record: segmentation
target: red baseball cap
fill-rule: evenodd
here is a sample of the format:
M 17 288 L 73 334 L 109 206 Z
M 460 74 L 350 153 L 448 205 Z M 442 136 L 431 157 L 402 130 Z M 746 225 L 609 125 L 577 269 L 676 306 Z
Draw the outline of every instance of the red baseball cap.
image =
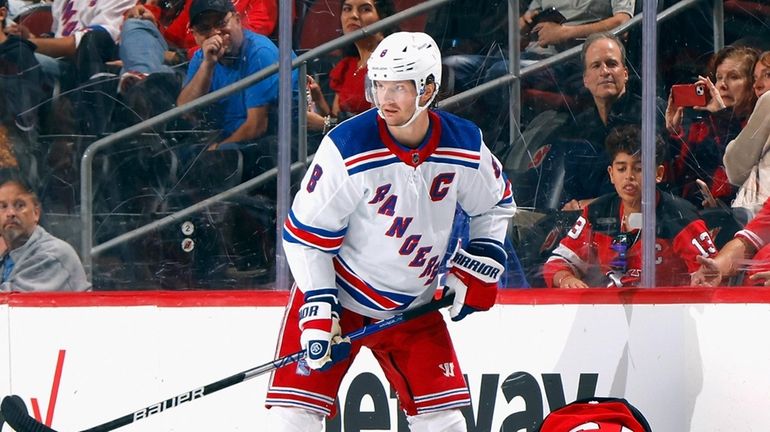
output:
M 551 412 L 544 420 L 538 430 L 540 432 L 580 432 L 584 431 L 599 432 L 652 432 L 649 424 L 641 413 L 627 401 L 621 398 L 592 398 L 577 401 Z

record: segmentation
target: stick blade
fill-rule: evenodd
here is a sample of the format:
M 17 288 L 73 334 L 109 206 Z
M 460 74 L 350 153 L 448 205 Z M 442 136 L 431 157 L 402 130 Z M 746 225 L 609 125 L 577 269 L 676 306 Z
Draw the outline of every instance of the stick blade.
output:
M 15 395 L 11 395 L 3 398 L 0 408 L 0 412 L 8 424 L 17 432 L 57 432 L 46 426 L 29 416 L 28 411 L 21 397 Z

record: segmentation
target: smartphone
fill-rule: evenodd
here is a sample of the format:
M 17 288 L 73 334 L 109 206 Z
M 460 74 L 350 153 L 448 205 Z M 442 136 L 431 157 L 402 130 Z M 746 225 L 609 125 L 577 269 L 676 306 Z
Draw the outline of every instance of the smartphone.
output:
M 553 22 L 557 24 L 562 24 L 566 22 L 566 18 L 554 7 L 552 7 L 543 10 L 535 16 L 533 18 L 532 26 L 536 25 L 542 22 Z
M 705 84 L 678 84 L 672 86 L 672 96 L 674 105 L 681 107 L 685 107 L 704 106 L 708 104 L 707 92 Z

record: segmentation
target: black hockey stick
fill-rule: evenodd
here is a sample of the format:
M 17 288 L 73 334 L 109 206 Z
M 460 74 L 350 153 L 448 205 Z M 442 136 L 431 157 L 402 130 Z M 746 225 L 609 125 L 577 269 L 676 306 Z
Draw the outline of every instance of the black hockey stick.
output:
M 184 403 L 192 401 L 282 367 L 295 363 L 304 357 L 306 351 L 302 350 L 274 360 L 201 387 L 188 391 L 103 424 L 87 429 L 81 432 L 104 432 L 113 430 L 176 407 Z M 454 295 L 448 295 L 440 299 L 392 317 L 363 327 L 346 335 L 352 341 L 368 336 L 430 312 L 435 311 L 452 304 Z M 4 398 L 0 407 L 0 412 L 10 426 L 17 432 L 56 432 L 30 416 L 23 401 L 19 396 L 11 395 Z

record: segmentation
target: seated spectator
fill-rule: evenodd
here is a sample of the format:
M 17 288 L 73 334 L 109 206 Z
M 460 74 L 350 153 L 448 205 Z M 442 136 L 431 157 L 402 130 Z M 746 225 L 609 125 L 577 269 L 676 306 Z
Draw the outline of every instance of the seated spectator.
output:
M 735 234 L 734 238 L 724 246 L 716 257 L 704 258 L 697 258 L 701 268 L 692 274 L 691 284 L 695 286 L 719 286 L 728 277 L 734 276 L 746 268 L 748 278 L 743 280 L 744 284 L 748 285 L 752 284 L 770 286 L 770 199 L 765 202 L 757 215 L 740 231 Z M 747 266 L 747 260 L 751 260 Z
M 607 137 L 607 150 L 613 162 L 606 168 L 616 192 L 598 198 L 585 207 L 571 230 L 555 250 L 544 266 L 543 273 L 548 287 L 575 288 L 610 286 L 636 286 L 640 281 L 642 265 L 641 227 L 633 219 L 641 220 L 641 201 L 643 178 L 641 159 L 641 129 L 633 124 L 614 128 Z M 685 285 L 689 283 L 690 273 L 697 269 L 696 256 L 712 256 L 717 253 L 706 226 L 689 203 L 666 192 L 658 191 L 656 195 L 656 272 L 656 284 L 660 286 Z M 656 182 L 662 181 L 665 144 L 660 137 L 656 141 Z
M 6 19 L 8 15 L 8 0 L 0 0 L 0 80 L 1 97 L 3 102 L 0 106 L 0 120 L 4 123 L 12 123 L 16 120 L 15 116 L 27 110 L 39 101 L 41 92 L 39 88 L 40 72 L 39 64 L 34 55 L 35 45 L 12 34 L 6 34 Z M 25 85 L 34 83 L 35 87 Z M 18 82 L 17 78 L 21 78 L 21 82 Z
M 272 35 L 275 29 L 278 15 L 277 0 L 241 0 L 233 3 L 237 13 L 241 18 L 242 27 L 255 33 L 267 36 Z M 198 46 L 190 27 L 190 12 L 191 0 L 176 0 L 177 4 L 182 3 L 183 7 L 178 16 L 171 15 L 167 17 L 159 16 L 159 21 L 162 27 L 164 36 L 169 43 L 175 47 L 187 49 L 190 57 Z
M 334 98 L 331 109 L 325 99 L 318 84 L 310 77 L 308 81 L 308 87 L 316 109 L 308 113 L 308 129 L 327 131 L 339 121 L 368 110 L 373 106 L 366 98 L 364 92 L 364 84 L 367 71 L 367 61 L 373 51 L 382 39 L 394 30 L 390 29 L 384 32 L 379 32 L 358 40 L 344 49 L 344 56 L 329 74 L 330 87 L 334 92 Z M 394 14 L 395 8 L 392 0 L 342 0 L 340 15 L 341 26 L 343 34 L 353 32 Z
M 53 236 L 38 225 L 41 210 L 38 198 L 31 188 L 19 180 L 4 180 L 0 187 L 0 234 L 4 243 L 1 257 L 2 279 L 0 290 L 4 292 L 13 291 L 31 292 L 36 291 L 84 291 L 92 289 L 82 265 L 74 249 L 67 243 Z
M 641 96 L 630 92 L 628 88 L 629 74 L 626 65 L 626 53 L 623 43 L 611 33 L 598 33 L 590 36 L 585 41 L 581 54 L 581 62 L 583 66 L 583 84 L 590 94 L 593 105 L 572 117 L 555 131 L 551 138 L 561 141 L 565 147 L 574 146 L 565 150 L 569 156 L 565 158 L 564 172 L 564 193 L 561 210 L 582 210 L 592 199 L 612 191 L 609 180 L 605 175 L 606 166 L 611 163 L 604 144 L 608 134 L 614 128 L 620 125 L 641 123 Z M 583 144 L 578 149 L 577 143 Z
M 182 105 L 208 93 L 215 91 L 255 73 L 266 67 L 278 62 L 278 48 L 266 37 L 242 28 L 241 18 L 229 0 L 193 0 L 190 8 L 191 28 L 196 41 L 202 48 L 195 53 L 190 63 L 185 83 L 177 100 L 178 105 Z M 279 81 L 277 72 L 242 91 L 226 97 L 215 104 L 221 116 L 214 125 L 222 130 L 221 140 L 209 146 L 210 151 L 216 149 L 222 144 L 250 142 L 266 135 L 272 123 L 269 118 L 271 107 L 277 104 Z M 297 70 L 292 73 L 293 87 L 296 91 Z
M 518 190 L 517 199 L 520 205 L 568 211 L 582 210 L 592 199 L 613 191 L 612 187 L 605 173 L 610 162 L 604 144 L 608 133 L 616 126 L 626 124 L 640 124 L 642 107 L 640 95 L 630 91 L 625 49 L 623 43 L 611 33 L 598 33 L 590 36 L 585 41 L 581 54 L 581 61 L 583 65 L 583 85 L 587 89 L 591 102 L 585 104 L 586 108 L 576 113 L 560 113 L 550 110 L 539 114 L 524 132 L 521 149 L 512 153 L 511 160 L 514 165 L 517 157 L 528 163 L 526 169 L 518 161 L 518 167 L 509 167 L 506 160 L 506 169 L 517 169 L 525 174 L 515 183 Z M 657 120 L 662 124 L 662 116 L 657 116 Z
M 531 40 L 522 53 L 522 58 L 526 60 L 536 60 L 553 55 L 562 50 L 578 44 L 581 38 L 585 38 L 592 34 L 610 30 L 630 20 L 633 15 L 636 0 L 591 0 L 579 3 L 562 0 L 532 0 L 527 11 L 519 18 L 519 29 L 523 37 Z M 562 23 L 550 21 L 538 22 L 538 14 L 554 7 L 567 20 Z
M 123 64 L 121 72 L 121 89 L 124 93 L 129 86 L 155 72 L 169 72 L 168 64 L 174 65 L 192 56 L 198 47 L 190 28 L 189 10 L 192 2 L 188 0 L 162 1 L 158 0 L 150 0 L 136 5 L 126 12 L 120 40 L 120 58 Z M 249 0 L 236 2 L 235 9 L 241 18 L 243 28 L 268 37 L 274 31 L 277 18 L 277 4 L 275 0 Z
M 723 160 L 726 174 L 730 183 L 740 187 L 732 204 L 733 208 L 745 208 L 749 219 L 761 208 L 763 203 L 770 197 L 770 95 L 770 51 L 766 51 L 761 55 L 754 68 L 754 82 L 753 86 L 755 94 L 758 99 L 753 111 L 744 129 L 726 146 Z
M 124 13 L 135 4 L 137 0 L 107 0 L 96 2 L 89 0 L 53 0 L 52 5 L 52 25 L 49 33 L 34 34 L 25 26 L 18 24 L 10 24 L 7 31 L 33 43 L 36 48 L 36 57 L 41 66 L 44 79 L 40 82 L 47 87 L 62 89 L 61 96 L 40 108 L 48 116 L 43 116 L 43 134 L 56 135 L 96 135 L 109 132 L 110 120 L 114 104 L 114 94 L 117 82 L 114 78 L 117 67 L 112 63 L 118 59 L 117 41 Z M 61 142 L 54 145 L 68 146 L 73 144 Z
M 561 0 L 532 0 L 526 12 L 520 16 L 517 29 L 528 43 L 522 52 L 522 65 L 525 66 L 541 59 L 546 58 L 580 43 L 581 39 L 595 33 L 606 32 L 630 20 L 633 15 L 635 0 L 590 0 L 578 3 Z M 509 72 L 507 60 L 503 55 L 507 53 L 507 48 L 499 51 L 501 56 L 491 59 L 483 55 L 471 55 L 449 56 L 443 63 L 453 69 L 456 77 L 456 87 L 463 90 L 478 84 L 478 80 L 473 77 L 478 75 L 480 70 L 485 70 L 485 77 L 480 81 L 485 82 Z M 541 12 L 551 8 L 558 10 L 567 19 L 562 23 L 548 21 L 538 22 L 537 17 Z
M 46 96 L 41 84 L 42 72 L 34 54 L 35 45 L 14 35 L 6 35 L 5 31 L 9 8 L 7 0 L 0 0 L 0 169 L 10 167 L 19 168 L 20 162 L 24 172 L 31 172 L 31 167 L 25 165 L 29 160 L 30 147 L 24 138 L 28 138 L 27 134 L 37 132 L 38 118 L 36 107 Z
M 117 59 L 117 47 L 116 42 L 120 33 L 120 27 L 123 21 L 123 14 L 135 4 L 137 0 L 108 0 L 96 6 L 92 0 L 54 0 L 52 5 L 53 23 L 51 31 L 53 35 L 41 34 L 31 34 L 27 28 L 15 24 L 10 27 L 9 31 L 29 40 L 37 47 L 38 58 L 45 69 L 58 76 L 62 74 L 60 66 L 54 59 L 62 58 L 74 64 L 78 83 L 86 82 L 94 76 L 108 69 L 105 63 Z
M 757 59 L 757 53 L 753 48 L 728 46 L 719 51 L 714 58 L 712 71 L 715 81 L 701 75 L 695 83 L 705 86 L 710 97 L 706 106 L 698 106 L 686 111 L 684 106 L 676 106 L 670 93 L 665 115 L 667 128 L 671 134 L 673 159 L 670 179 L 674 186 L 674 191 L 693 203 L 708 206 L 714 205 L 705 203 L 696 181 L 700 180 L 706 183 L 713 197 L 727 208 L 735 195 L 735 188 L 729 183 L 722 162 L 727 144 L 736 137 L 746 123 L 756 100 L 755 94 L 752 90 L 752 71 Z

